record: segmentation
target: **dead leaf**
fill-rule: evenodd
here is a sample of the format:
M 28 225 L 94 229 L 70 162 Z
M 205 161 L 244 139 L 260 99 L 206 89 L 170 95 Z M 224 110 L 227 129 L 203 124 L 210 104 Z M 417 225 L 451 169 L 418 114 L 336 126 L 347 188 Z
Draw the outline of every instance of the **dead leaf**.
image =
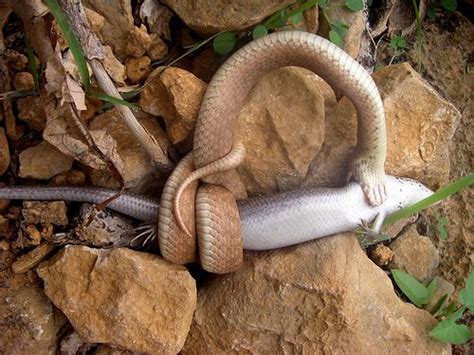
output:
M 126 86 L 125 81 L 127 77 L 126 74 L 126 69 L 124 65 L 116 58 L 110 46 L 104 46 L 105 52 L 105 58 L 103 62 L 105 69 L 114 82 L 120 86 Z
M 154 0 L 145 0 L 142 5 L 140 9 L 140 17 L 143 22 L 147 24 L 149 29 L 150 33 L 156 33 L 162 38 L 169 40 L 171 40 L 170 30 L 169 25 L 170 20 L 173 15 L 173 12 L 165 6 Z
M 67 102 L 72 102 L 75 106 L 78 111 L 85 111 L 87 108 L 85 102 L 85 94 L 80 84 L 75 81 L 70 75 L 66 75 L 67 93 L 64 93 L 63 97 L 64 96 Z M 68 96 L 66 99 L 66 95 Z

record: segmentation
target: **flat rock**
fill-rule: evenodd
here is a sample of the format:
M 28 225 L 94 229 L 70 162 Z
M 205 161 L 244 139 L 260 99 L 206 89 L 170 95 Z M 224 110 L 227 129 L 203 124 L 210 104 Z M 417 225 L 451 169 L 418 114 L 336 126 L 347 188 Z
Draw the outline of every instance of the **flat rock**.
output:
M 305 69 L 294 67 L 286 67 L 275 70 L 261 78 L 251 91 L 247 101 L 242 109 L 238 120 L 236 134 L 238 139 L 246 145 L 246 159 L 238 170 L 250 193 L 288 190 L 297 187 L 300 181 L 305 178 L 309 167 L 315 156 L 320 150 L 324 142 L 325 104 L 335 104 L 334 94 L 327 84 L 315 74 Z
M 11 271 L 10 264 L 13 259 L 13 254 L 7 251 L 0 251 L 0 279 L 2 283 L 0 290 L 0 354 L 45 354 L 52 355 L 56 353 L 60 330 L 67 321 L 63 315 L 55 308 L 39 286 L 40 282 L 33 271 L 22 274 L 15 274 Z
M 409 229 L 389 245 L 393 252 L 393 257 L 389 265 L 390 269 L 402 269 L 420 281 L 424 282 L 431 281 L 438 266 L 440 261 L 439 252 L 428 237 L 421 236 L 417 231 L 415 226 L 413 224 Z
M 57 148 L 45 141 L 43 141 L 37 145 L 26 149 L 19 154 L 19 159 L 20 165 L 19 172 L 19 176 L 23 178 L 29 178 L 45 180 L 49 179 L 57 174 L 65 172 L 71 169 L 74 160 L 60 152 Z
M 419 180 L 432 187 L 447 184 L 449 180 L 450 161 L 449 147 L 456 125 L 460 118 L 460 113 L 452 104 L 447 101 L 407 63 L 397 65 L 387 66 L 376 72 L 373 77 L 382 95 L 387 117 L 388 155 L 386 170 L 393 175 L 410 177 Z
M 207 85 L 201 80 L 188 71 L 178 68 L 171 67 L 164 70 L 158 68 L 150 75 L 148 84 L 141 93 L 139 103 L 140 106 L 144 111 L 157 116 L 162 116 L 165 122 L 169 139 L 171 143 L 176 144 L 184 140 L 193 132 L 201 103 Z
M 184 22 L 189 27 L 202 35 L 208 35 L 217 33 L 221 31 L 228 30 L 232 31 L 245 29 L 257 24 L 278 10 L 294 2 L 291 0 L 241 0 L 233 3 L 231 7 L 227 2 L 218 2 L 210 0 L 164 0 L 163 3 L 171 8 Z
M 183 266 L 173 265 L 154 255 L 134 251 L 124 248 L 109 250 L 93 249 L 81 246 L 68 246 L 47 262 L 41 264 L 37 271 L 45 283 L 45 293 L 52 301 L 68 318 L 74 328 L 85 342 L 106 344 L 128 350 L 149 353 L 172 354 L 180 351 L 188 333 L 196 303 L 196 286 L 194 280 Z
M 198 303 L 190 333 L 182 354 L 237 352 L 235 353 L 345 353 L 350 354 L 379 353 L 381 349 L 389 349 L 394 353 L 434 354 L 451 354 L 450 345 L 438 342 L 428 336 L 428 331 L 436 324 L 436 320 L 427 312 L 400 300 L 395 293 L 391 282 L 387 275 L 366 257 L 352 233 L 337 236 L 271 252 L 248 253 L 243 267 L 235 273 L 210 279 L 199 290 Z

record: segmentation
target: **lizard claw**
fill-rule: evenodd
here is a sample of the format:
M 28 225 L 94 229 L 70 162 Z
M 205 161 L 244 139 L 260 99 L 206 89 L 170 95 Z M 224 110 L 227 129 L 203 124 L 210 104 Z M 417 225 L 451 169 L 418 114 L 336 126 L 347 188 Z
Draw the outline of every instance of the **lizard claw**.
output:
M 362 186 L 364 193 L 366 196 L 369 202 L 372 206 L 377 206 L 381 204 L 386 200 L 387 196 L 387 191 L 385 179 L 382 180 L 384 181 L 376 181 L 375 183 L 371 184 L 363 184 Z

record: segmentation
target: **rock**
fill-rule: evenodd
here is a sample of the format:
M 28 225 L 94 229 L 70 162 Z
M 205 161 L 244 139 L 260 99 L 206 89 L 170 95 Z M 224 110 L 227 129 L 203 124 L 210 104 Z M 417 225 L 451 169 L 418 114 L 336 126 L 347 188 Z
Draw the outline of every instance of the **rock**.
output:
M 155 193 L 160 185 L 160 175 L 154 167 L 148 154 L 124 123 L 118 110 L 113 108 L 100 115 L 96 116 L 90 123 L 90 128 L 95 131 L 106 131 L 113 139 L 117 145 L 116 151 L 123 164 L 120 173 L 124 181 L 125 186 L 135 193 Z M 166 152 L 169 144 L 165 133 L 154 117 L 137 110 L 135 114 L 138 120 L 145 128 L 158 142 L 161 148 Z M 116 182 L 111 182 L 109 173 L 102 170 L 94 170 L 91 174 L 91 178 L 94 185 L 109 187 L 116 187 Z
M 360 11 L 354 12 L 348 9 L 344 6 L 327 6 L 326 11 L 327 15 L 333 23 L 336 22 L 342 23 L 348 26 L 348 30 L 343 38 L 343 48 L 351 57 L 355 58 L 358 56 L 361 45 L 362 34 L 365 30 L 365 26 L 364 11 Z M 329 39 L 330 26 L 325 17 L 321 15 L 321 21 L 319 25 L 318 35 Z
M 394 253 L 393 258 L 389 265 L 390 269 L 402 269 L 417 279 L 422 282 L 430 281 L 432 278 L 439 264 L 439 253 L 429 238 L 419 235 L 414 224 L 409 229 L 394 241 L 390 243 L 390 247 Z
M 19 72 L 14 75 L 13 84 L 16 90 L 33 90 L 34 88 L 34 82 L 32 74 L 28 72 Z
M 79 335 L 76 331 L 72 331 L 61 339 L 60 348 L 61 355 L 70 355 L 83 354 L 91 350 L 93 344 L 87 344 L 81 339 Z
M 10 248 L 10 243 L 6 240 L 2 239 L 1 241 L 0 239 L 0 251 L 8 251 Z
M 53 177 L 52 181 L 55 186 L 81 186 L 85 185 L 86 179 L 85 173 L 83 171 L 77 170 L 70 170 L 70 171 L 60 174 L 57 175 Z
M 43 141 L 37 145 L 26 149 L 20 153 L 19 158 L 20 166 L 19 173 L 19 177 L 46 180 L 57 174 L 67 171 L 72 168 L 73 159 L 64 155 L 55 147 L 45 141 Z
M 174 15 L 172 11 L 167 7 L 163 5 L 159 2 L 152 0 L 144 0 L 140 8 L 139 16 L 143 23 L 146 23 L 150 33 L 155 34 L 167 40 L 171 40 L 170 25 L 170 20 Z
M 44 223 L 42 224 L 51 223 L 57 225 L 64 225 L 64 226 L 68 224 L 67 212 L 67 208 L 64 201 L 54 201 L 50 202 L 38 201 L 24 201 L 23 204 L 22 214 L 24 218 L 26 223 L 36 224 L 37 223 Z
M 45 292 L 55 305 L 60 308 L 70 321 L 77 332 L 84 341 L 94 343 L 104 343 L 133 351 L 155 353 L 176 353 L 180 351 L 188 333 L 196 303 L 196 286 L 194 280 L 183 266 L 173 265 L 154 255 L 138 252 L 123 248 L 108 250 L 92 249 L 80 246 L 66 246 L 63 250 L 47 262 L 40 265 L 37 271 L 45 283 Z
M 330 94 L 322 94 L 327 85 L 316 75 L 305 69 L 293 67 L 287 67 L 278 69 L 264 76 L 252 89 L 247 102 L 242 109 L 237 124 L 236 137 L 246 145 L 246 158 L 244 162 L 238 169 L 249 193 L 266 192 L 296 188 L 301 180 L 306 176 L 310 164 L 324 143 L 325 102 L 326 96 L 330 102 Z M 331 99 L 335 102 L 334 93 Z
M 388 247 L 383 244 L 379 243 L 371 250 L 370 257 L 372 261 L 374 261 L 375 264 L 379 266 L 385 266 L 392 260 L 394 252 Z
M 86 7 L 85 10 L 85 14 L 90 26 L 90 28 L 95 34 L 99 35 L 103 28 L 105 24 L 105 18 L 96 12 Z
M 151 38 L 152 40 L 150 45 L 148 49 L 148 54 L 152 61 L 156 61 L 164 59 L 168 54 L 169 50 L 167 45 L 158 35 L 154 34 L 152 34 Z
M 130 31 L 126 47 L 126 54 L 135 58 L 140 58 L 146 53 L 152 42 L 151 36 L 149 35 L 145 26 L 141 24 L 141 27 L 135 27 Z
M 5 61 L 10 68 L 14 71 L 21 71 L 27 68 L 28 62 L 28 61 L 27 57 L 23 54 L 16 51 L 12 49 L 6 49 L 4 53 L 4 55 Z
M 125 81 L 127 77 L 126 67 L 116 58 L 110 46 L 104 46 L 105 53 L 105 57 L 103 63 L 106 70 L 109 75 L 113 80 L 116 83 L 120 86 L 125 86 Z M 93 98 L 89 98 L 89 102 L 93 100 Z M 81 113 L 81 117 L 84 112 L 83 110 Z M 99 103 L 102 104 L 102 101 L 99 100 Z M 94 108 L 94 105 L 91 106 Z
M 121 59 L 125 58 L 126 53 L 125 49 L 129 33 L 133 28 L 133 20 L 132 9 L 130 0 L 120 0 L 111 2 L 107 1 L 98 1 L 88 0 L 84 2 L 85 6 L 90 8 L 100 15 L 104 17 L 104 25 L 101 32 L 102 43 L 111 46 L 115 54 Z
M 26 122 L 29 128 L 38 131 L 43 131 L 45 127 L 46 121 L 46 117 L 42 100 L 44 100 L 38 96 L 32 96 L 28 97 L 20 98 L 17 100 L 18 114 L 18 118 L 21 120 Z
M 4 174 L 7 170 L 10 165 L 10 153 L 8 141 L 5 133 L 5 129 L 2 127 L 0 127 L 0 176 Z
M 14 289 L 13 286 L 0 301 L 0 352 L 7 354 L 55 354 L 60 329 L 65 324 L 66 320 L 62 314 L 56 310 L 49 299 L 47 298 L 39 287 L 27 286 Z
M 139 103 L 140 106 L 144 111 L 157 116 L 162 116 L 165 121 L 167 130 L 168 137 L 173 145 L 182 141 L 190 135 L 194 130 L 195 124 L 198 114 L 201 102 L 206 89 L 206 84 L 192 74 L 182 69 L 171 67 L 162 71 L 162 68 L 158 68 L 151 74 L 149 83 L 141 93 Z
M 127 76 L 132 83 L 138 83 L 146 77 L 150 71 L 150 67 L 151 61 L 149 57 L 143 56 L 144 57 L 136 58 L 130 57 L 126 59 L 125 63 L 126 71 Z
M 303 353 L 307 354 L 334 353 L 360 354 L 365 353 L 379 353 L 381 348 L 396 353 L 404 352 L 418 354 L 450 354 L 450 345 L 439 342 L 427 336 L 428 331 L 437 321 L 427 312 L 400 300 L 395 293 L 389 278 L 366 257 L 352 234 L 341 235 L 271 252 L 248 253 L 243 267 L 235 273 L 209 279 L 199 290 L 198 303 L 190 333 L 181 354 L 216 353 Z
M 162 2 L 173 10 L 185 23 L 189 27 L 204 36 L 214 34 L 225 30 L 236 31 L 246 29 L 257 24 L 278 10 L 294 2 L 291 0 L 245 0 L 234 2 L 230 11 L 227 3 L 204 0 L 164 0 Z
M 0 236 L 3 237 L 8 237 L 10 233 L 10 226 L 9 219 L 2 215 L 0 215 Z
M 439 277 L 434 277 L 437 281 L 437 288 L 432 297 L 429 301 L 424 307 L 424 308 L 431 313 L 439 309 L 441 309 L 449 303 L 451 297 L 455 291 L 455 287 L 449 282 Z M 438 302 L 446 295 L 446 299 L 439 305 Z M 439 306 L 439 308 L 435 307 Z
M 450 103 L 444 99 L 407 63 L 397 65 L 387 66 L 377 71 L 373 76 L 376 83 L 382 95 L 387 117 L 388 155 L 386 170 L 393 175 L 410 177 L 422 181 L 429 186 L 434 187 L 446 184 L 449 178 L 449 153 L 448 146 L 453 136 L 456 122 L 460 119 L 460 112 Z
M 222 58 L 221 60 L 212 48 L 205 49 L 195 56 L 192 62 L 192 73 L 200 79 L 208 84 L 222 63 Z

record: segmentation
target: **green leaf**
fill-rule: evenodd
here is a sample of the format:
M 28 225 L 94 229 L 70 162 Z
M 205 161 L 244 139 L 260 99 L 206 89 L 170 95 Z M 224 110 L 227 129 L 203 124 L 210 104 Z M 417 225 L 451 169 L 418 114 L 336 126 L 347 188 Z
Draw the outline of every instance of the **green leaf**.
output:
M 412 303 L 419 307 L 428 302 L 429 292 L 428 288 L 427 288 L 413 277 L 410 275 L 400 270 L 394 269 L 391 272 L 394 280 L 397 285 L 400 289 L 408 298 Z
M 364 1 L 362 0 L 346 0 L 345 4 L 347 8 L 354 12 L 356 12 L 362 10 L 364 7 Z
M 39 91 L 40 87 L 39 78 L 39 74 L 37 70 L 36 63 L 36 59 L 32 48 L 29 41 L 28 40 L 26 41 L 27 57 L 29 66 L 33 77 L 34 85 L 34 90 Z
M 320 8 L 324 10 L 327 6 L 329 0 L 319 0 L 318 5 Z
M 301 22 L 303 18 L 303 16 L 302 12 L 298 12 L 300 13 L 296 13 L 295 15 L 291 16 L 291 20 L 292 24 L 296 25 L 297 24 Z
M 462 344 L 466 343 L 470 339 L 472 335 L 470 329 L 465 325 L 461 325 L 454 322 L 461 318 L 465 308 L 461 307 L 460 309 L 447 318 L 436 325 L 429 333 L 430 336 L 439 340 L 453 344 Z
M 329 33 L 329 37 L 330 41 L 336 45 L 341 48 L 343 48 L 343 40 L 341 36 L 337 31 L 333 30 L 332 29 Z
M 124 100 L 119 98 L 108 95 L 102 93 L 90 92 L 89 95 L 97 98 L 104 101 L 109 102 L 115 105 L 121 105 L 126 106 L 130 108 L 138 108 L 138 106 L 137 105 Z
M 462 289 L 459 294 L 459 302 L 470 310 L 470 312 L 474 314 L 474 270 L 471 270 L 468 275 L 465 288 Z
M 406 40 L 401 36 L 395 35 L 393 36 L 392 36 L 390 44 L 391 48 L 396 51 L 400 49 L 405 49 L 407 45 L 406 42 Z
M 252 33 L 253 39 L 257 39 L 263 37 L 268 34 L 268 28 L 264 25 L 260 24 L 255 27 Z
M 338 32 L 341 37 L 344 37 L 346 34 L 349 28 L 346 24 L 339 21 L 335 21 L 330 24 L 332 30 L 334 30 Z
M 439 315 L 441 308 L 447 300 L 448 296 L 449 295 L 445 294 L 441 297 L 440 297 L 433 307 L 431 311 L 432 314 L 436 317 Z
M 235 45 L 236 41 L 236 37 L 234 33 L 232 32 L 226 31 L 215 37 L 213 41 L 213 47 L 216 53 L 221 54 L 226 54 L 232 51 Z
M 63 11 L 59 5 L 56 0 L 47 0 L 47 5 L 49 9 L 54 16 L 62 32 L 76 63 L 78 67 L 81 78 L 82 83 L 87 94 L 90 90 L 91 84 L 88 70 L 87 65 L 81 46 L 79 42 L 73 33 L 67 18 Z
M 437 229 L 439 238 L 443 240 L 447 240 L 448 238 L 448 234 L 445 227 L 448 222 L 448 220 L 446 216 L 442 216 L 442 217 L 438 219 L 436 227 Z
M 442 5 L 447 11 L 451 11 L 452 12 L 456 10 L 457 6 L 457 0 L 444 0 L 442 1 Z
M 438 287 L 438 280 L 435 278 L 426 286 L 428 290 L 428 295 L 425 303 L 424 304 L 428 303 L 430 301 Z

